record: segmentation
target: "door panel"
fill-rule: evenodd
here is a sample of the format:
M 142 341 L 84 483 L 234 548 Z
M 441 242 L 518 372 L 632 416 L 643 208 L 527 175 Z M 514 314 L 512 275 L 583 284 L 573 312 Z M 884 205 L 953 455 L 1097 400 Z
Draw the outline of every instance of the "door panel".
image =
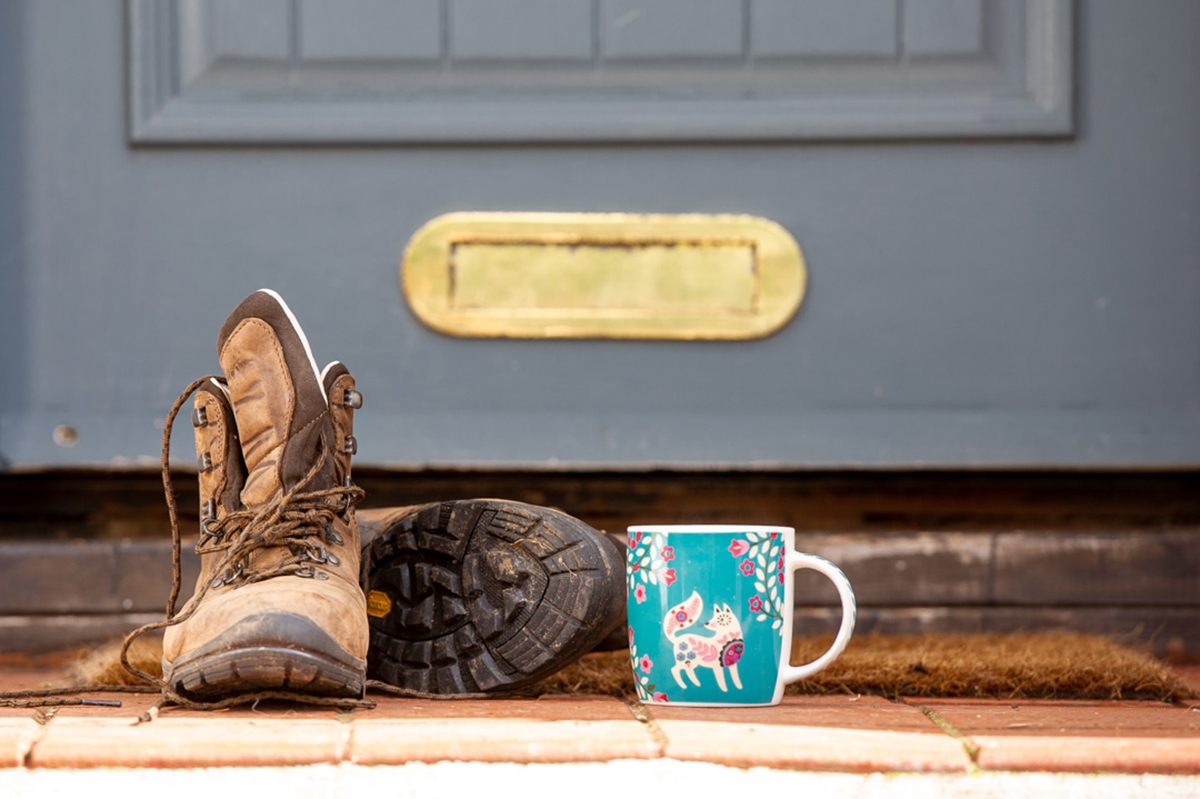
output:
M 861 0 L 853 4 L 806 0 L 411 0 L 403 4 L 299 2 L 247 3 L 212 0 L 129 0 L 131 139 L 137 143 L 250 143 L 780 141 L 979 136 L 1059 136 L 1072 134 L 1073 7 L 1069 0 Z

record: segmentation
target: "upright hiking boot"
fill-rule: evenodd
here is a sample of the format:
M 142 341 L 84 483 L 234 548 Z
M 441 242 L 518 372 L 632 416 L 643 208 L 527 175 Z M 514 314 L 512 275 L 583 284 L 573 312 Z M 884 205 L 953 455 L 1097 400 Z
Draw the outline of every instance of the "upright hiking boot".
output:
M 194 595 L 164 633 L 163 680 L 181 696 L 201 700 L 267 691 L 357 698 L 364 694 L 368 634 L 365 598 L 360 585 L 360 537 L 353 506 L 362 493 L 350 485 L 350 458 L 356 446 L 352 433 L 353 410 L 362 404 L 347 368 L 336 361 L 318 373 L 306 338 L 287 305 L 272 291 L 262 290 L 249 296 L 227 319 L 218 337 L 218 354 L 226 380 L 208 379 L 195 393 L 193 419 L 198 457 L 201 509 L 201 572 Z
M 358 511 L 364 541 L 363 561 L 370 630 L 368 673 L 374 678 L 407 689 L 436 694 L 460 694 L 520 688 L 554 672 L 590 651 L 625 620 L 624 554 L 607 537 L 577 519 L 553 509 L 495 499 L 474 499 L 400 508 Z

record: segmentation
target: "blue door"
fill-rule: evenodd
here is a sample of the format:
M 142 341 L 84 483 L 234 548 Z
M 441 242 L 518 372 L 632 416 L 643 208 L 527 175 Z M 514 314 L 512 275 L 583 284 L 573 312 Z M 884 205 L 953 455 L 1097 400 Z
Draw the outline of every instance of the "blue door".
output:
M 691 468 L 701 465 L 801 468 L 1170 468 L 1200 464 L 1200 71 L 1195 67 L 1200 4 L 1154 0 L 1135 4 L 1034 0 L 191 0 L 11 0 L 0 5 L 0 454 L 14 470 L 72 466 L 153 468 L 165 411 L 184 384 L 217 368 L 214 337 L 225 314 L 252 290 L 269 285 L 288 299 L 322 359 L 349 364 L 368 400 L 357 422 L 361 464 L 384 466 Z M 799 312 L 777 333 L 745 341 L 457 336 L 426 327 L 402 290 L 401 264 L 408 241 L 428 221 L 453 212 L 753 215 L 778 223 L 802 250 L 809 283 Z

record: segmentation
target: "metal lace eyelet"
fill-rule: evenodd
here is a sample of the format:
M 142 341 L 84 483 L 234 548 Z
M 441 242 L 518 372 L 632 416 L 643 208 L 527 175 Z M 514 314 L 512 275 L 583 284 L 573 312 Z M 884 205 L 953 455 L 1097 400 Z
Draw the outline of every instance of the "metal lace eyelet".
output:
M 198 428 L 206 426 L 209 424 L 206 407 L 202 405 L 193 408 L 192 417 L 192 423 L 194 427 Z
M 327 576 L 316 570 L 311 564 L 306 564 L 296 569 L 293 573 L 294 576 L 304 578 L 327 579 Z
M 361 393 L 354 389 L 346 389 L 343 395 L 343 400 L 342 404 L 344 408 L 354 409 L 356 410 L 362 408 L 363 397 Z
M 340 565 L 341 561 L 335 554 L 330 552 L 322 545 L 318 544 L 310 547 L 304 554 L 304 557 L 313 562 L 319 564 L 328 564 L 334 566 Z
M 201 473 L 207 472 L 213 468 L 213 461 L 210 452 L 206 451 L 200 455 L 198 459 L 198 468 Z
M 227 568 L 223 575 L 214 579 L 212 583 L 212 588 L 218 588 L 224 585 L 230 585 L 239 578 L 243 576 L 243 562 L 239 561 L 233 568 Z
M 336 531 L 332 525 L 326 525 L 324 538 L 330 545 L 339 546 L 345 543 L 344 538 Z
M 357 455 L 357 442 L 355 436 L 349 435 L 351 436 L 346 436 L 342 452 L 349 455 Z

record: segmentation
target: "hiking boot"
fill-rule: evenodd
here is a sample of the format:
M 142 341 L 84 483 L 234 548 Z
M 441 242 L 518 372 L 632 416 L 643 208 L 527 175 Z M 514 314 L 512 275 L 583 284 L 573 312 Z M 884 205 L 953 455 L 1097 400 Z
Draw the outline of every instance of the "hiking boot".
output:
M 406 689 L 439 694 L 471 693 L 520 688 L 548 675 L 588 653 L 625 619 L 624 555 L 608 538 L 579 520 L 553 509 L 502 500 L 474 499 L 400 508 L 359 511 L 363 535 L 363 561 L 370 630 L 368 672 L 372 677 Z
M 219 359 L 227 380 L 211 378 L 195 391 L 193 419 L 199 464 L 201 535 L 195 550 L 201 555 L 201 572 L 194 595 L 164 635 L 163 672 L 167 685 L 182 696 L 199 699 L 269 691 L 348 697 L 363 696 L 368 639 L 365 598 L 359 584 L 360 544 L 353 506 L 362 493 L 350 485 L 350 459 L 355 447 L 352 431 L 353 410 L 362 404 L 348 370 L 336 361 L 318 373 L 307 340 L 287 305 L 276 293 L 264 289 L 248 297 L 227 319 L 218 336 Z

